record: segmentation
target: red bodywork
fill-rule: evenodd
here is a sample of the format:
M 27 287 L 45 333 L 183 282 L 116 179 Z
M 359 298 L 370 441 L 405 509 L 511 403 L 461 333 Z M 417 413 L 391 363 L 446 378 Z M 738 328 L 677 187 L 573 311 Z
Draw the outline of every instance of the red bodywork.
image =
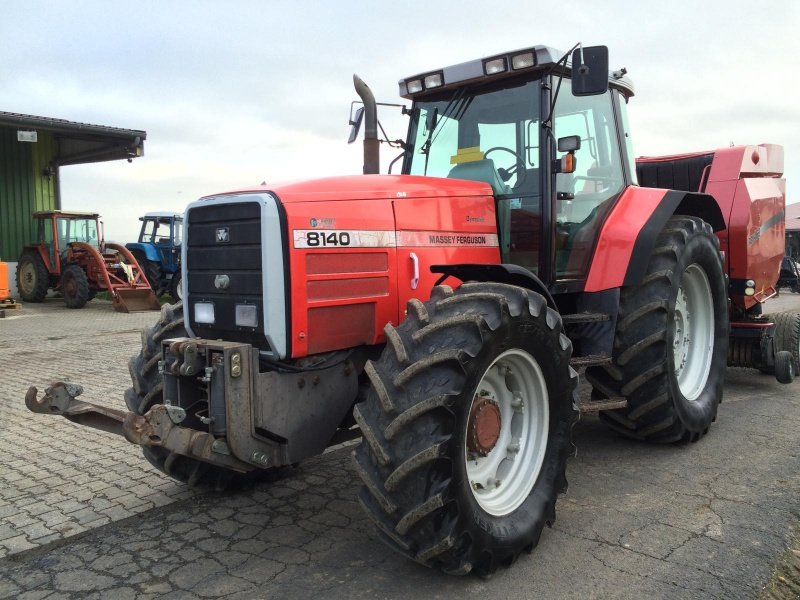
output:
M 764 144 L 756 146 L 740 146 L 713 150 L 713 161 L 707 168 L 699 190 L 714 197 L 722 212 L 727 228 L 717 233 L 725 256 L 725 269 L 732 283 L 731 299 L 739 308 L 748 309 L 775 294 L 782 259 L 785 249 L 785 181 L 783 177 L 783 148 L 777 145 Z M 672 156 L 639 158 L 636 163 L 666 162 L 710 153 L 706 152 Z M 735 285 L 748 280 L 755 281 L 755 294 L 749 297 L 743 293 L 743 285 Z
M 430 272 L 430 265 L 469 263 L 498 264 L 500 260 L 495 201 L 488 183 L 402 175 L 364 175 L 331 178 L 243 190 L 275 193 L 283 205 L 287 219 L 291 297 L 291 356 L 296 357 L 384 341 L 383 328 L 386 323 L 398 324 L 405 316 L 405 305 L 410 298 L 426 299 L 438 276 Z M 754 279 L 757 289 L 753 298 L 741 292 L 732 294 L 733 301 L 744 309 L 770 296 L 777 280 L 783 249 L 784 180 L 780 178 L 782 167 L 782 148 L 763 144 L 715 150 L 711 165 L 703 175 L 702 189 L 716 199 L 728 228 L 718 232 L 725 258 L 725 268 L 732 281 Z M 663 203 L 670 190 L 629 186 L 617 199 L 601 227 L 584 286 L 585 292 L 596 292 L 623 286 L 638 238 Z M 644 162 L 672 161 L 694 155 L 639 159 Z
M 498 263 L 500 259 L 494 200 L 488 184 L 466 181 L 410 176 L 387 176 L 367 175 L 324 179 L 269 188 L 282 200 L 287 216 L 292 307 L 291 348 L 294 357 L 359 345 L 384 342 L 383 329 L 386 323 L 399 323 L 404 317 L 406 302 L 413 297 L 426 299 L 438 276 L 430 272 L 431 264 L 473 263 Z M 333 232 L 350 235 L 349 246 L 341 246 Z M 310 232 L 314 243 L 329 244 L 306 248 Z

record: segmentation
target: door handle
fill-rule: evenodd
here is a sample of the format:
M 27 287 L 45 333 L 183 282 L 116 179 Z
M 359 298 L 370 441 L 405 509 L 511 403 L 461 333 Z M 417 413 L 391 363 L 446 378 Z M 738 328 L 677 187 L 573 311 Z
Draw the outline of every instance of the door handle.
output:
M 413 266 L 413 276 L 410 283 L 411 289 L 416 290 L 418 286 L 419 282 L 419 259 L 415 252 L 411 252 L 409 256 L 412 262 Z

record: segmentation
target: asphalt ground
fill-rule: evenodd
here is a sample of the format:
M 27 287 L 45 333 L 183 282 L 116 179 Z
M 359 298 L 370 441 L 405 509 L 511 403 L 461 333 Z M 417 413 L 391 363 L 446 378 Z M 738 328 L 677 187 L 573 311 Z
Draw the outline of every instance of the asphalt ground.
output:
M 140 450 L 115 436 L 75 425 L 61 418 L 28 413 L 22 400 L 29 384 L 42 388 L 57 379 L 83 384 L 82 399 L 123 408 L 122 392 L 129 386 L 127 358 L 139 350 L 140 329 L 155 322 L 156 313 L 118 314 L 105 302 L 94 301 L 81 311 L 68 310 L 56 299 L 8 312 L 0 326 L 0 598 L 42 599 L 71 598 L 486 598 L 757 598 L 785 551 L 792 527 L 800 523 L 800 381 L 786 387 L 753 370 L 729 369 L 723 404 L 709 434 L 694 445 L 652 446 L 623 439 L 604 427 L 594 416 L 584 416 L 573 432 L 578 454 L 568 464 L 569 491 L 558 501 L 555 527 L 545 531 L 536 550 L 489 580 L 450 577 L 407 561 L 382 545 L 357 503 L 358 482 L 350 461 L 351 448 L 341 448 L 285 471 L 279 480 L 233 494 L 197 494 L 157 472 L 142 459 Z M 800 309 L 800 295 L 785 294 L 770 303 L 769 310 Z

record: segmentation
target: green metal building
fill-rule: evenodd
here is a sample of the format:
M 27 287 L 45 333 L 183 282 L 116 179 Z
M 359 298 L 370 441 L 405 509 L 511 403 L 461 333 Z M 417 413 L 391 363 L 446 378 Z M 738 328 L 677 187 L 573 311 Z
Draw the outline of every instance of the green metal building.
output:
M 146 132 L 0 111 L 0 261 L 15 262 L 23 246 L 35 238 L 32 216 L 33 211 L 61 209 L 60 195 L 59 171 L 62 166 L 123 159 L 131 160 L 143 155 Z

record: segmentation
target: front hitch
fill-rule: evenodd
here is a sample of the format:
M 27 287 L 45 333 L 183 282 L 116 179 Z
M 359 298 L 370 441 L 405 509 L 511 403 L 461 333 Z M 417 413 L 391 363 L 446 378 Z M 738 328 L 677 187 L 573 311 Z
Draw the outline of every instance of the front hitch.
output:
M 225 440 L 215 438 L 212 434 L 180 426 L 185 414 L 182 408 L 159 404 L 155 405 L 143 416 L 130 411 L 124 411 L 78 400 L 77 396 L 83 392 L 82 386 L 70 383 L 56 382 L 45 390 L 45 395 L 39 400 L 36 386 L 30 387 L 25 397 L 25 405 L 34 413 L 60 415 L 75 423 L 122 436 L 131 443 L 150 448 L 163 448 L 179 454 L 232 470 L 243 472 L 254 470 L 253 466 L 239 460 L 232 455 Z

